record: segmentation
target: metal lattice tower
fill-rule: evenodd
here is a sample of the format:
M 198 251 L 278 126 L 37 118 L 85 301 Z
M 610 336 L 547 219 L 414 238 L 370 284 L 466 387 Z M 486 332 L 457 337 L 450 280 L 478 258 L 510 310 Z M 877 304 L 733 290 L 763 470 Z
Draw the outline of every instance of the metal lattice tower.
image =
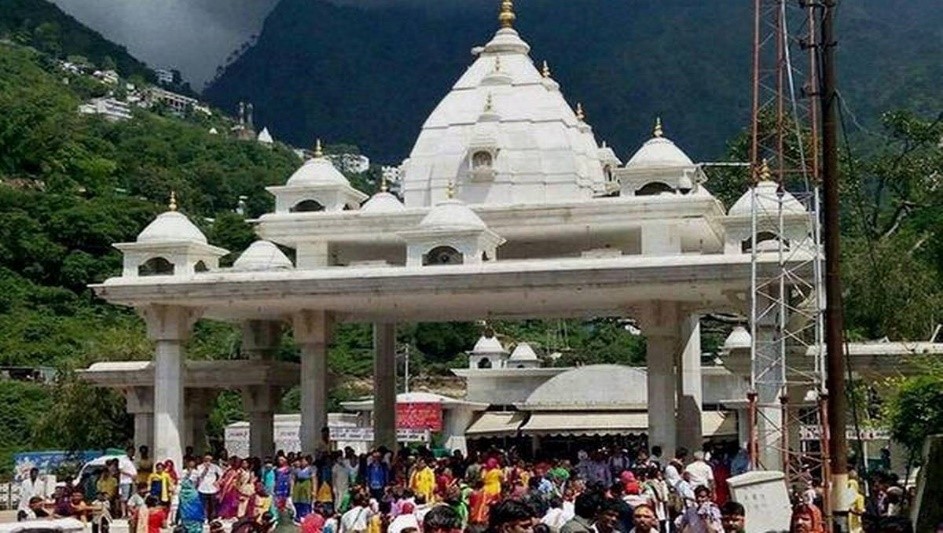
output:
M 750 313 L 751 352 L 750 435 L 749 452 L 755 468 L 772 468 L 762 462 L 760 450 L 765 450 L 768 463 L 773 449 L 791 485 L 802 478 L 802 467 L 807 467 L 816 477 L 827 481 L 827 448 L 823 310 L 824 306 L 823 273 L 819 220 L 819 113 L 816 95 L 818 86 L 817 5 L 783 0 L 755 0 L 753 104 L 751 157 L 752 175 L 751 251 L 752 261 Z

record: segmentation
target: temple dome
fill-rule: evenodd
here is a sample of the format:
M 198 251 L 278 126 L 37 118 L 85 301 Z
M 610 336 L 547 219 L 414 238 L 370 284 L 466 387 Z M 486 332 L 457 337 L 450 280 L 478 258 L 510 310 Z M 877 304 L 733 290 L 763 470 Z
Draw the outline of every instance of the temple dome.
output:
M 137 237 L 137 242 L 150 244 L 165 243 L 192 242 L 202 244 L 208 244 L 207 238 L 185 215 L 173 209 L 161 214 L 144 229 Z
M 756 194 L 759 201 L 758 214 L 768 217 L 778 213 L 780 202 L 776 199 L 780 189 L 776 182 L 769 180 L 762 180 L 755 185 L 757 189 Z M 728 216 L 747 217 L 752 216 L 754 192 L 748 189 L 734 204 L 728 212 Z M 782 209 L 785 214 L 797 214 L 806 213 L 805 207 L 793 195 L 786 191 L 782 191 Z
M 539 358 L 531 346 L 525 342 L 520 342 L 515 348 L 510 357 L 509 361 L 513 362 L 530 361 L 539 361 Z
M 385 191 L 381 191 L 372 196 L 368 201 L 361 206 L 360 211 L 363 213 L 386 213 L 404 211 L 405 207 L 401 201 L 394 195 Z
M 252 243 L 240 256 L 233 265 L 233 270 L 238 271 L 263 271 L 290 269 L 294 267 L 290 259 L 274 244 L 268 241 L 260 240 Z
M 600 410 L 645 409 L 647 405 L 647 374 L 644 369 L 617 365 L 606 364 L 579 367 L 554 376 L 532 392 L 523 405 L 525 409 L 552 410 L 584 409 L 589 408 Z
M 435 205 L 446 197 L 447 183 L 458 184 L 458 198 L 470 204 L 525 204 L 587 200 L 597 196 L 603 188 L 605 177 L 591 130 L 579 119 L 560 91 L 547 90 L 546 80 L 528 55 L 530 48 L 512 27 L 503 27 L 488 44 L 476 50 L 477 58 L 428 117 L 403 168 L 403 196 L 406 207 L 426 207 Z M 510 84 L 494 84 L 497 61 L 502 75 L 510 78 Z M 481 168 L 476 160 L 486 162 Z
M 471 353 L 478 354 L 499 354 L 507 352 L 495 336 L 490 337 L 482 335 L 477 341 Z
M 479 216 L 460 200 L 451 198 L 437 204 L 420 222 L 419 227 L 426 230 L 484 230 L 488 228 Z
M 346 177 L 339 171 L 336 168 L 330 160 L 322 156 L 317 156 L 306 161 L 288 180 L 286 185 L 291 186 L 309 186 L 313 185 L 350 186 L 350 184 Z
M 662 136 L 657 135 L 642 145 L 642 147 L 626 162 L 625 169 L 649 169 L 683 167 L 691 167 L 695 165 L 688 156 L 669 139 Z

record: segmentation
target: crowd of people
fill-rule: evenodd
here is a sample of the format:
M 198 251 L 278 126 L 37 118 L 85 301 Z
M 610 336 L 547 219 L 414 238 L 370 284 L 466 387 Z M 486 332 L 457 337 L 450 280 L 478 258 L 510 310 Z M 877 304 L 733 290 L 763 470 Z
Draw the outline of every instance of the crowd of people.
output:
M 458 451 L 447 457 L 435 457 L 428 448 L 404 449 L 396 453 L 383 448 L 359 455 L 349 448 L 310 455 L 280 452 L 269 458 L 196 456 L 189 447 L 180 472 L 171 461 L 153 462 L 145 446 L 110 461 L 98 476 L 71 489 L 62 483 L 51 502 L 31 493 L 30 479 L 23 481 L 28 497 L 21 506 L 19 519 L 71 516 L 91 523 L 96 533 L 116 519 L 127 519 L 131 533 L 155 533 L 172 526 L 176 533 L 201 533 L 206 524 L 215 533 L 225 529 L 239 533 L 412 533 L 424 532 L 567 533 L 725 533 L 745 531 L 745 507 L 732 499 L 725 479 L 748 467 L 737 454 L 689 452 L 680 448 L 672 458 L 663 458 L 659 448 L 597 450 L 569 459 L 527 461 L 519 456 L 494 449 L 467 457 Z M 824 533 L 821 484 L 810 478 L 796 493 L 790 532 Z M 886 516 L 893 511 L 893 486 L 877 484 L 870 500 L 859 494 L 849 519 L 850 532 L 862 533 L 866 515 Z

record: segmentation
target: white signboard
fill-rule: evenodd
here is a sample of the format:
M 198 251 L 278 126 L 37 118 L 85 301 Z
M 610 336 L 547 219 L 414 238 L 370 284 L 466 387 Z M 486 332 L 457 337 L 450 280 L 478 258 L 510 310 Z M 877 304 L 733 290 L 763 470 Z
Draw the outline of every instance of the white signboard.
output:
M 746 522 L 745 533 L 766 533 L 772 531 L 789 531 L 791 512 L 784 473 L 775 471 L 755 471 L 732 477 L 727 480 L 731 493 L 732 499 L 744 505 Z
M 874 429 L 868 428 L 863 428 L 859 431 L 853 428 L 846 428 L 846 439 L 853 441 L 859 440 L 859 434 L 861 441 L 871 441 L 880 440 L 885 441 L 891 439 L 888 429 L 878 428 Z M 811 425 L 800 425 L 799 430 L 800 440 L 820 440 L 821 431 L 819 426 Z
M 341 448 L 351 445 L 356 451 L 366 451 L 367 447 L 363 443 L 372 443 L 374 439 L 374 433 L 372 428 L 330 425 L 330 431 L 331 439 Z M 230 456 L 245 457 L 249 455 L 249 446 L 250 432 L 248 424 L 233 424 L 225 428 L 224 436 L 225 440 L 225 448 Z M 280 424 L 276 423 L 274 429 L 275 449 L 288 453 L 301 451 L 300 432 L 300 424 Z M 429 432 L 424 430 L 400 429 L 397 432 L 397 440 L 401 442 L 429 442 L 430 438 Z

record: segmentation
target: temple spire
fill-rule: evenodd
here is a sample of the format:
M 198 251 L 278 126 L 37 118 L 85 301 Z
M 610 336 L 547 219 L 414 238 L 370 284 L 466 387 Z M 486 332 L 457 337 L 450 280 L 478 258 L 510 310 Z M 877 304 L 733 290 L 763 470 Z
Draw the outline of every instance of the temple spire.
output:
M 585 119 L 585 114 L 581 103 L 577 103 L 576 110 L 576 118 L 582 123 Z
M 178 208 L 174 189 L 170 191 L 170 196 L 169 203 L 168 207 L 170 211 L 177 211 Z
M 662 124 L 660 117 L 656 117 L 656 119 L 653 134 L 654 137 L 659 138 L 663 137 L 664 134 Z
M 323 154 L 321 140 L 318 138 L 316 141 L 314 152 L 314 156 L 315 158 L 319 158 L 323 157 Z
M 545 78 L 549 78 L 551 77 L 551 73 L 550 68 L 547 61 L 543 61 L 542 70 L 541 75 Z
M 759 181 L 771 181 L 771 171 L 769 167 L 768 161 L 765 157 L 762 161 L 760 170 L 759 175 Z
M 504 28 L 513 28 L 513 24 L 516 19 L 516 16 L 513 10 L 513 0 L 502 0 L 501 7 L 498 19 L 501 27 Z

